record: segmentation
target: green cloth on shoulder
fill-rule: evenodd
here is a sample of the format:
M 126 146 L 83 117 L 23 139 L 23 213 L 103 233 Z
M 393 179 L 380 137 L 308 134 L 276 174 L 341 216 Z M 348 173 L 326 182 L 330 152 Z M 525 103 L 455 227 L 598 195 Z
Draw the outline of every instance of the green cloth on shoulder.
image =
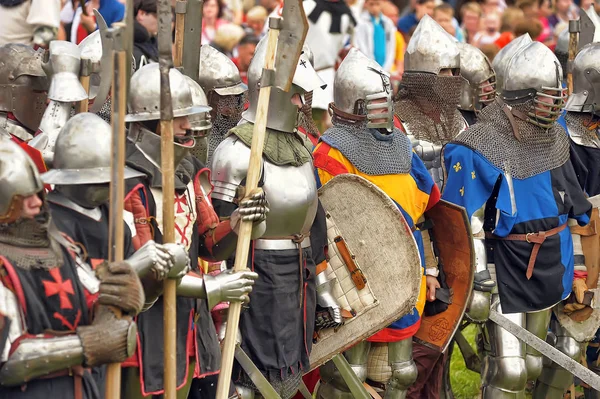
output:
M 312 161 L 312 155 L 309 149 L 305 145 L 304 140 L 296 133 L 289 133 L 267 128 L 265 138 L 265 143 L 263 152 L 263 156 L 273 164 L 281 166 L 288 165 L 298 167 L 308 162 Z M 254 124 L 249 122 L 237 126 L 231 129 L 228 134 L 237 136 L 240 140 L 249 147 L 251 146 Z

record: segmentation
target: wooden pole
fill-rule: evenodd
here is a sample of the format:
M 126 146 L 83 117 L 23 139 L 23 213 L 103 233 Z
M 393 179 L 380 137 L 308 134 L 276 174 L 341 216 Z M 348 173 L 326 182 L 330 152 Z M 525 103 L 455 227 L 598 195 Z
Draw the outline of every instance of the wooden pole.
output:
M 160 123 L 161 145 L 161 163 L 163 206 L 163 222 L 162 231 L 164 243 L 175 243 L 174 224 L 174 176 L 175 172 L 174 155 L 173 113 L 169 74 L 173 65 L 172 52 L 171 25 L 172 18 L 170 0 L 158 0 L 158 40 L 160 79 Z M 166 279 L 164 283 L 163 300 L 164 310 L 163 322 L 164 344 L 164 399 L 176 399 L 177 393 L 177 366 L 176 357 L 177 353 L 176 338 L 176 281 L 172 279 Z
M 111 164 L 110 201 L 109 230 L 109 261 L 122 261 L 124 257 L 124 229 L 123 216 L 125 191 L 124 178 L 125 154 L 125 120 L 127 96 L 126 86 L 127 72 L 126 54 L 122 47 L 122 39 L 121 34 L 124 30 L 124 24 L 115 22 L 114 27 L 115 48 L 113 60 L 112 106 L 112 126 L 113 130 Z M 121 363 L 114 363 L 107 366 L 105 398 L 110 399 L 119 399 L 121 386 Z M 119 318 L 121 315 L 120 309 L 112 308 Z
M 177 0 L 175 8 L 176 12 L 175 34 L 174 59 L 174 66 L 177 68 L 183 66 L 183 50 L 185 27 L 185 14 L 187 5 L 187 1 L 183 0 Z
M 80 82 L 83 87 L 88 95 L 88 97 L 81 101 L 76 104 L 76 113 L 88 112 L 89 100 L 90 73 L 90 68 L 91 66 L 90 59 L 85 58 L 81 60 L 80 77 Z
M 567 78 L 567 85 L 568 95 L 571 95 L 573 91 L 573 84 L 572 65 L 575 58 L 577 54 L 578 48 L 578 37 L 580 29 L 580 20 L 569 20 L 569 40 L 568 55 L 567 72 L 566 70 Z
M 246 194 L 256 189 L 259 183 L 266 127 L 271 87 L 267 86 L 260 89 L 251 146 L 251 151 L 246 182 Z M 237 333 L 242 303 L 236 302 L 231 302 L 229 308 L 226 333 L 223 346 L 221 369 L 219 376 L 216 399 L 227 399 L 230 386 Z M 234 271 L 241 271 L 247 268 L 248 257 L 253 223 L 242 221 L 239 229 L 235 260 Z M 279 30 L 269 29 L 265 65 L 265 69 L 273 70 L 274 66 Z

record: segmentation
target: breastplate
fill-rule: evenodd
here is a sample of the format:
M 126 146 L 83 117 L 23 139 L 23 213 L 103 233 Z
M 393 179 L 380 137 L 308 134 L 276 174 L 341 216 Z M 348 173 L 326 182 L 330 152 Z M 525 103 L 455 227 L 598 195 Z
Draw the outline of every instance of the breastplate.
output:
M 306 235 L 310 230 L 315 218 L 318 205 L 316 184 L 314 175 L 312 162 L 306 163 L 300 167 L 275 165 L 264 159 L 264 165 L 263 188 L 269 203 L 270 212 L 266 222 L 266 231 L 262 238 L 272 238 L 302 234 Z
M 269 202 L 270 211 L 266 221 L 266 231 L 262 238 L 271 238 L 286 237 L 301 234 L 305 235 L 309 232 L 315 218 L 318 202 L 316 184 L 312 162 L 308 162 L 298 167 L 288 165 L 284 166 L 279 166 L 270 162 L 263 157 L 263 173 L 261 177 L 262 187 Z M 235 202 L 236 192 L 239 186 L 244 184 L 247 175 L 247 171 L 250 155 L 250 148 L 234 136 L 228 136 L 218 147 L 213 154 L 212 167 L 212 182 L 214 186 L 212 193 L 212 198 L 228 202 Z
M 444 174 L 441 157 L 442 145 L 438 145 L 422 140 L 417 140 L 413 135 L 409 135 L 414 151 L 424 163 L 427 169 L 437 186 L 441 191 L 444 181 Z

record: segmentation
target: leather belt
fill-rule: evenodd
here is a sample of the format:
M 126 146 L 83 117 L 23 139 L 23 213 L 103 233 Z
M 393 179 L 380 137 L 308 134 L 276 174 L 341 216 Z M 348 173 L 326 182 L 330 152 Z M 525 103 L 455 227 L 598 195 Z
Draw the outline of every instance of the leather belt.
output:
M 293 239 L 285 239 L 275 238 L 271 239 L 267 238 L 263 238 L 255 240 L 254 249 L 267 250 L 281 250 L 298 249 L 298 244 L 293 241 Z M 310 240 L 303 240 L 300 244 L 302 248 L 306 248 L 310 247 Z
M 83 399 L 83 381 L 82 381 L 84 374 L 86 371 L 90 372 L 91 370 L 80 365 L 78 365 L 70 368 L 61 370 L 39 377 L 41 379 L 51 379 L 63 376 L 73 376 L 74 382 L 74 399 Z
M 505 237 L 500 237 L 490 232 L 486 232 L 485 235 L 486 239 L 509 241 L 525 241 L 534 245 L 530 256 L 526 274 L 528 281 L 532 276 L 535 262 L 541 246 L 547 238 L 557 234 L 564 230 L 567 226 L 567 223 L 564 224 L 550 230 L 533 233 L 521 234 L 510 234 Z

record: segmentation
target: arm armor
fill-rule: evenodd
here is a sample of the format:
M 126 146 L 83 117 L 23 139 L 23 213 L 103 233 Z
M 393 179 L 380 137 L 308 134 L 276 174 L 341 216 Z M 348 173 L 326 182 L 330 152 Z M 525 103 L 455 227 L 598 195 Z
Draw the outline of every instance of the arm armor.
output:
M 46 338 L 42 337 L 27 338 L 22 340 L 17 348 L 10 356 L 0 369 L 0 384 L 6 386 L 21 385 L 33 379 L 75 366 L 83 364 L 84 360 L 83 348 L 80 340 L 76 334 L 66 336 Z
M 485 322 L 489 318 L 491 294 L 496 285 L 487 268 L 487 257 L 485 243 L 485 237 L 483 227 L 484 208 L 475 212 L 471 218 L 471 227 L 474 240 L 474 247 L 476 262 L 474 281 L 474 289 L 469 302 L 466 315 L 471 321 L 479 323 Z
M 334 279 L 328 280 L 324 270 L 316 275 L 316 280 L 317 302 L 318 305 L 324 308 L 339 308 L 339 305 L 333 294 L 333 287 Z
M 213 155 L 211 168 L 213 189 L 211 195 L 218 216 L 221 223 L 210 233 L 212 237 L 208 237 L 207 247 L 212 244 L 212 259 L 217 260 L 227 259 L 235 249 L 237 241 L 237 235 L 232 227 L 236 227 L 237 204 L 240 197 L 240 191 L 246 179 L 250 149 L 234 136 L 227 138 L 218 146 Z M 266 221 L 254 224 L 252 238 L 260 237 L 266 228 Z
M 55 145 L 58 135 L 63 127 L 71 116 L 72 102 L 60 102 L 52 100 L 48 105 L 41 120 L 37 135 L 30 143 L 31 146 L 37 149 L 41 152 L 46 164 L 51 165 L 54 157 L 54 153 Z

